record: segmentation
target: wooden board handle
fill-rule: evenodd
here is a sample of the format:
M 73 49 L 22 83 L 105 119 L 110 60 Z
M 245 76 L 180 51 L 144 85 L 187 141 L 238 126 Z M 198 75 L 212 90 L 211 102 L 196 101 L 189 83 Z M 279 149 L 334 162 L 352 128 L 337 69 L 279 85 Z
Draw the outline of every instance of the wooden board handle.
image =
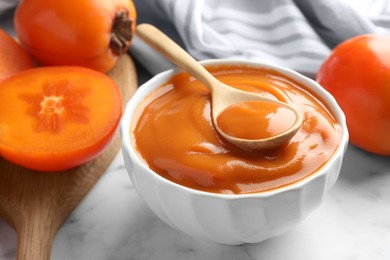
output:
M 32 216 L 31 219 L 36 221 L 31 221 L 25 225 L 20 226 L 17 231 L 17 245 L 16 260 L 49 260 L 51 255 L 52 242 L 56 232 L 53 232 L 53 229 L 47 229 L 42 222 L 40 216 Z
M 59 228 L 64 221 L 90 190 L 104 173 L 111 162 L 118 153 L 120 146 L 119 130 L 113 141 L 97 158 L 76 168 L 60 172 L 36 172 L 11 163 L 0 157 L 0 216 L 14 228 L 17 234 L 17 245 L 16 260 L 49 260 L 51 255 L 52 242 Z M 132 60 L 128 55 L 123 55 L 118 61 L 113 70 L 108 73 L 110 77 L 114 79 L 121 91 L 124 105 L 137 89 L 136 69 Z

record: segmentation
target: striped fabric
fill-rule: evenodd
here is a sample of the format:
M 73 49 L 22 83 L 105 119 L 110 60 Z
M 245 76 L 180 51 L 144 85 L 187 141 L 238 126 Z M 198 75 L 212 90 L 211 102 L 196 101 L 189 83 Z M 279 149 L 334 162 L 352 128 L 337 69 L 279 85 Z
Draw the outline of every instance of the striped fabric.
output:
M 6 12 L 13 8 L 17 5 L 18 1 L 19 0 L 0 0 L 0 18 L 1 20 L 1 15 Z
M 171 20 L 189 52 L 199 60 L 211 58 L 241 58 L 268 62 L 291 68 L 309 76 L 313 76 L 323 61 L 329 54 L 332 48 L 342 41 L 357 35 L 367 33 L 390 33 L 390 0 L 356 0 L 352 1 L 334 0 L 227 0 L 142 0 L 150 5 L 150 7 Z

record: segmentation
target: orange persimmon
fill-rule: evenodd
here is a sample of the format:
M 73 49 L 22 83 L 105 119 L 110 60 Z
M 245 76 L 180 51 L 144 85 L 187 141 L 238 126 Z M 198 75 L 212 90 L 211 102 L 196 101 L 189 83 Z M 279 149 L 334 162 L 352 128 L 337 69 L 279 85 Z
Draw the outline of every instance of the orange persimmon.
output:
M 4 30 L 0 29 L 0 81 L 6 78 L 19 71 L 34 67 L 34 64 L 32 59 L 29 55 L 11 36 L 7 34 Z
M 23 0 L 17 8 L 14 18 L 15 30 L 21 42 L 42 65 L 70 65 L 83 66 L 104 72 L 108 71 L 113 67 L 119 56 L 126 52 L 131 42 L 135 30 L 136 20 L 136 10 L 132 0 L 68 0 L 64 1 L 42 0 Z
M 368 152 L 386 156 L 390 156 L 390 47 L 390 35 L 380 34 L 372 34 L 370 35 L 360 35 L 343 42 L 336 47 L 322 65 L 317 74 L 316 80 L 328 91 L 333 95 L 345 114 L 351 143 Z
M 117 128 L 122 112 L 122 99 L 120 91 L 112 79 L 105 74 L 88 68 L 60 66 L 61 67 L 44 67 L 31 69 L 20 72 L 6 79 L 0 83 L 0 155 L 12 162 L 34 170 L 43 171 L 56 171 L 68 169 L 82 164 L 98 156 L 110 142 Z

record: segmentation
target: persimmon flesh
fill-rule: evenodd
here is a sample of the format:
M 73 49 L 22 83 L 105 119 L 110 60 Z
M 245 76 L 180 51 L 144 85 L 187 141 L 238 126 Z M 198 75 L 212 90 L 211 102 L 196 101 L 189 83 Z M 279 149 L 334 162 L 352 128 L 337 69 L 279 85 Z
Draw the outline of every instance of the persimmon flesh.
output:
M 55 171 L 64 170 L 78 166 L 98 156 L 110 142 L 117 128 L 122 111 L 122 100 L 120 91 L 114 81 L 105 74 L 87 68 L 63 66 L 59 67 L 43 67 L 23 71 L 3 81 L 0 86 L 0 155 L 12 162 L 37 171 Z

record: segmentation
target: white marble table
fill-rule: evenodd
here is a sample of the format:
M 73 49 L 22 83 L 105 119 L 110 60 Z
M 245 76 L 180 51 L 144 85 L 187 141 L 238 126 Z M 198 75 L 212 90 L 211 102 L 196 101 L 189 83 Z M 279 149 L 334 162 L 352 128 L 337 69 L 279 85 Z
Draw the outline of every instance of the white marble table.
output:
M 244 260 L 248 259 L 297 260 L 315 259 L 320 260 L 345 260 L 349 259 L 360 260 L 390 260 L 390 158 L 376 156 L 363 152 L 350 144 L 347 152 L 339 180 L 325 199 L 323 205 L 314 212 L 301 224 L 279 237 L 257 244 L 237 246 L 224 246 L 192 238 L 173 229 L 161 221 L 147 207 L 135 191 L 124 167 L 122 156 L 120 152 L 110 167 L 93 189 L 66 221 L 58 233 L 53 245 L 52 260 L 69 259 L 76 260 L 80 259 L 108 260 L 124 259 L 151 260 L 197 259 L 202 260 Z M 0 220 L 0 260 L 10 260 L 15 258 L 16 234 L 8 225 Z
M 192 238 L 173 229 L 161 221 L 145 204 L 136 192 L 125 170 L 121 152 L 116 158 L 102 178 L 65 222 L 57 235 L 53 245 L 52 260 L 72 259 L 115 260 L 129 259 L 140 260 L 197 260 L 261 260 L 265 259 L 280 260 L 390 260 L 390 157 L 383 157 L 372 155 L 350 145 L 346 154 L 339 180 L 324 200 L 323 204 L 302 223 L 283 235 L 258 244 L 235 246 L 224 246 Z M 16 234 L 7 224 L 0 219 L 0 260 L 10 260 L 15 258 Z M 140 69 L 141 82 L 150 76 Z M 1 24 L 6 27 L 11 26 L 11 22 L 2 20 Z

